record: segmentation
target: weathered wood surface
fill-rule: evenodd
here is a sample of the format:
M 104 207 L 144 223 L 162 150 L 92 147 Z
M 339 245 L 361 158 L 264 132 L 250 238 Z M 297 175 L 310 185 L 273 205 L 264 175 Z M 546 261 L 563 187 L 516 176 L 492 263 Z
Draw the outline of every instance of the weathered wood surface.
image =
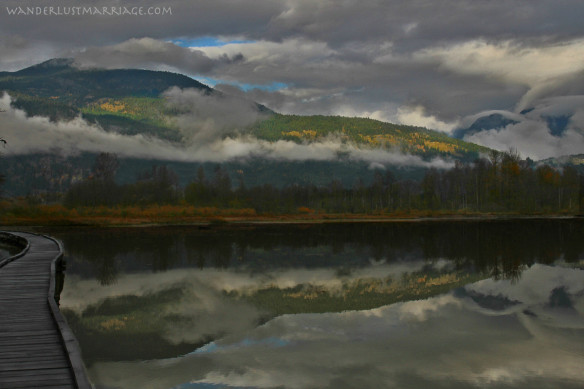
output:
M 91 387 L 86 377 L 77 342 L 59 311 L 53 297 L 55 288 L 55 266 L 62 256 L 62 249 L 59 242 L 47 237 L 14 231 L 13 235 L 24 238 L 28 241 L 28 247 L 22 255 L 0 263 L 0 388 L 76 388 L 85 389 Z

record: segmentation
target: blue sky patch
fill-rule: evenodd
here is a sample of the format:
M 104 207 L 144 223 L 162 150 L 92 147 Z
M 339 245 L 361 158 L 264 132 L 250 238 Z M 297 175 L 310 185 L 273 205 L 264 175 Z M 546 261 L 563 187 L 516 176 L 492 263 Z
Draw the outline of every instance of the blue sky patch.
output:
M 180 39 L 172 40 L 171 42 L 178 46 L 185 47 L 214 47 L 223 46 L 229 44 L 237 44 L 254 43 L 254 41 L 248 40 L 223 40 L 217 37 L 209 36 L 200 37 L 191 39 Z
M 288 87 L 289 85 L 285 83 L 279 82 L 273 82 L 269 84 L 258 84 L 242 83 L 233 81 L 229 81 L 207 77 L 195 76 L 194 79 L 198 81 L 211 87 L 213 87 L 218 84 L 224 84 L 236 86 L 244 91 L 248 91 L 253 89 L 257 89 L 267 91 L 275 91 L 283 89 Z

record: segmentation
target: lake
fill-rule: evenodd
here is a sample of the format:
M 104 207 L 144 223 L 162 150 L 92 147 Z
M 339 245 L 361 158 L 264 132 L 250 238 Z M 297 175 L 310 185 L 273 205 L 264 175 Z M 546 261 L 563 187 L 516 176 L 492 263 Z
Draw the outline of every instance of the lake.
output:
M 551 388 L 584 388 L 584 221 L 571 219 L 531 220 L 311 224 L 303 225 L 223 225 L 176 227 L 46 229 L 42 231 L 63 240 L 67 265 L 64 287 L 60 297 L 61 308 L 80 343 L 90 378 L 97 388 Z
M 20 248 L 5 242 L 0 242 L 0 261 L 6 258 L 8 258 L 19 253 L 22 249 L 23 248 Z

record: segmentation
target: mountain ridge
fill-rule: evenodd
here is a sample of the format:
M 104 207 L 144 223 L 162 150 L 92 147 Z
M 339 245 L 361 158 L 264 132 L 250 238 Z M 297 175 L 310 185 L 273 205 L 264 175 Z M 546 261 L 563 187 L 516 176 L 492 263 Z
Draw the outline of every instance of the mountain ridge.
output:
M 6 91 L 14 97 L 14 106 L 25 111 L 30 116 L 47 116 L 53 121 L 70 120 L 80 115 L 88 122 L 99 125 L 107 131 L 119 132 L 126 135 L 144 134 L 175 142 L 181 142 L 181 135 L 177 125 L 173 124 L 173 114 L 167 111 L 161 94 L 172 87 L 197 89 L 205 95 L 222 95 L 222 93 L 182 74 L 169 72 L 138 69 L 123 69 L 77 68 L 72 58 L 55 58 L 15 72 L 0 73 L 0 91 Z M 440 132 L 424 128 L 376 121 L 369 119 L 318 115 L 306 116 L 277 114 L 260 104 L 255 103 L 259 113 L 267 114 L 267 121 L 259 121 L 254 125 L 240 130 L 268 141 L 289 140 L 300 142 L 313 142 L 335 133 L 357 144 L 376 147 L 395 148 L 402 152 L 415 154 L 427 159 L 439 156 L 449 158 L 471 160 L 490 149 L 450 137 Z

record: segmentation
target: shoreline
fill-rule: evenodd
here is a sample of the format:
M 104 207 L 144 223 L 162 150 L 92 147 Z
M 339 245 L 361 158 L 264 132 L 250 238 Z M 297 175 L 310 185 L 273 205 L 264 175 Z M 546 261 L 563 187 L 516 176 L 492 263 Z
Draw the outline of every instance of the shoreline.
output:
M 336 215 L 331 214 L 327 215 L 273 215 L 265 216 L 259 215 L 255 217 L 242 216 L 182 217 L 128 218 L 109 217 L 69 218 L 48 219 L 23 217 L 5 220 L 5 218 L 0 219 L 0 223 L 2 227 L 20 228 L 33 227 L 41 228 L 46 227 L 112 228 L 119 227 L 192 227 L 206 228 L 226 226 L 266 225 L 334 224 L 349 223 L 407 223 L 430 222 L 478 222 L 503 221 L 554 220 L 584 220 L 584 215 L 542 214 L 538 215 L 498 214 L 474 214 L 470 215 L 458 214 L 449 214 L 429 216 L 415 215 Z

